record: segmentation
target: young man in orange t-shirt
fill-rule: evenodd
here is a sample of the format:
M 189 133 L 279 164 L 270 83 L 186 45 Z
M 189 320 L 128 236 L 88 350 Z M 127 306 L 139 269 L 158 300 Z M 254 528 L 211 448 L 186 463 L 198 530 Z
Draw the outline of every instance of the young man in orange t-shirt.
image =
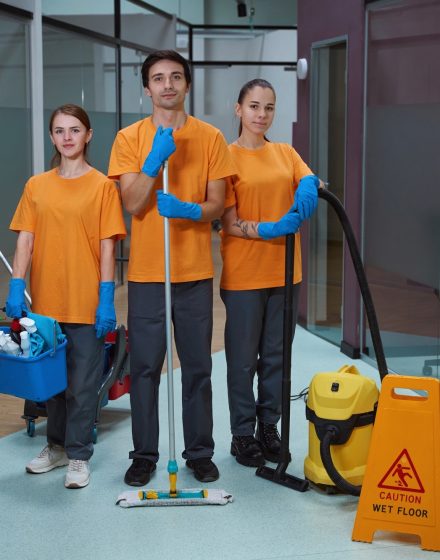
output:
M 146 94 L 151 97 L 153 108 L 152 116 L 137 122 L 119 132 L 113 145 L 108 176 L 119 180 L 123 202 L 132 219 L 131 242 L 128 275 L 128 323 L 130 343 L 132 430 L 134 449 L 129 456 L 133 461 L 125 476 L 126 484 L 143 487 L 149 481 L 159 457 L 158 448 L 159 429 L 158 412 L 158 394 L 161 370 L 166 352 L 163 216 L 170 218 L 170 243 L 173 323 L 176 347 L 181 362 L 183 421 L 185 450 L 182 455 L 198 480 L 209 483 L 220 476 L 212 460 L 214 445 L 212 434 L 211 346 L 212 330 L 212 288 L 213 268 L 211 252 L 211 222 L 223 214 L 225 194 L 225 178 L 234 174 L 235 169 L 225 141 L 219 130 L 185 113 L 184 102 L 192 81 L 187 61 L 174 51 L 157 51 L 147 57 L 142 68 L 142 79 Z M 168 158 L 170 194 L 163 194 L 161 166 Z

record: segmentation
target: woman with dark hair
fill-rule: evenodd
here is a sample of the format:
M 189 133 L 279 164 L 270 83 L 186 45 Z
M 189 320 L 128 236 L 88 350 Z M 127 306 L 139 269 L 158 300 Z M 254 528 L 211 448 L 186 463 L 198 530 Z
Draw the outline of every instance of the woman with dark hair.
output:
M 236 175 L 228 179 L 223 219 L 222 245 L 223 267 L 221 282 L 221 296 L 226 308 L 225 345 L 231 430 L 232 435 L 231 452 L 239 463 L 248 466 L 262 466 L 266 460 L 278 462 L 280 455 L 280 439 L 277 428 L 281 410 L 283 322 L 285 239 L 286 234 L 296 233 L 294 279 L 294 312 L 295 322 L 301 271 L 301 256 L 298 230 L 302 221 L 310 217 L 317 205 L 317 190 L 319 180 L 289 144 L 268 142 L 266 134 L 273 121 L 276 98 L 272 84 L 258 78 L 247 83 L 241 89 L 235 110 L 240 119 L 239 138 L 228 147 L 238 170 Z M 257 399 L 254 395 L 253 383 L 257 373 Z
M 57 467 L 68 465 L 65 487 L 78 488 L 88 485 L 90 476 L 89 460 L 93 453 L 92 435 L 103 364 L 104 338 L 116 325 L 114 302 L 114 244 L 126 235 L 119 195 L 114 182 L 92 167 L 86 159 L 87 148 L 93 133 L 87 113 L 79 106 L 68 104 L 60 107 L 53 112 L 49 125 L 50 137 L 55 149 L 51 170 L 29 178 L 9 228 L 18 234 L 6 311 L 9 318 L 20 317 L 27 309 L 24 297 L 26 273 L 30 266 L 30 285 L 33 312 L 57 319 L 67 339 L 67 362 L 68 386 L 66 390 L 47 401 L 47 446 L 26 467 L 27 472 L 36 474 L 50 471 Z

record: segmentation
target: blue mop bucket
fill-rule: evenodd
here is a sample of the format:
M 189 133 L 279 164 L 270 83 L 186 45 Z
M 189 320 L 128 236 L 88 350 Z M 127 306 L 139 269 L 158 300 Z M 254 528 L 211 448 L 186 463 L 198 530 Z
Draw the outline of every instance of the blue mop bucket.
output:
M 54 333 L 54 340 L 53 347 L 37 356 L 26 358 L 4 354 L 0 354 L 0 393 L 2 393 L 37 402 L 43 402 L 66 389 L 67 385 L 66 352 L 67 341 L 58 344 Z M 5 334 L 11 330 L 7 327 L 0 327 Z

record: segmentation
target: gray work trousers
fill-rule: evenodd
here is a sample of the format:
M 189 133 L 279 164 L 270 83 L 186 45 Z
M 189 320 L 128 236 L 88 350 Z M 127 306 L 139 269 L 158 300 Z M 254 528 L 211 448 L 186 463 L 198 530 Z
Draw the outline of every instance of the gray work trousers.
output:
M 225 343 L 225 350 L 227 365 L 227 378 L 231 431 L 232 435 L 254 435 L 257 419 L 263 423 L 275 424 L 279 421 L 281 412 L 283 340 L 284 287 L 236 291 L 222 289 L 220 293 L 226 308 Z M 299 291 L 299 284 L 295 284 L 293 290 L 293 334 L 295 331 Z M 255 372 L 257 376 L 257 399 L 255 398 L 253 386 Z
M 175 344 L 181 365 L 182 395 L 182 414 L 185 449 L 182 454 L 184 459 L 210 458 L 213 454 L 214 446 L 213 435 L 211 372 L 212 368 L 211 350 L 213 294 L 212 279 L 193 282 L 173 283 L 171 287 L 172 317 Z M 128 325 L 130 356 L 132 431 L 134 450 L 129 453 L 130 459 L 143 458 L 154 462 L 158 461 L 159 422 L 158 403 L 159 387 L 166 350 L 165 297 L 164 283 L 150 283 L 128 282 Z
M 104 338 L 97 339 L 94 325 L 82 324 L 70 324 L 64 323 L 60 325 L 67 338 L 66 356 L 68 385 L 66 390 L 45 402 L 48 415 L 47 426 L 47 440 L 49 444 L 55 444 L 64 447 L 69 459 L 89 460 L 93 453 L 93 430 L 98 402 L 98 392 L 103 373 L 104 361 Z

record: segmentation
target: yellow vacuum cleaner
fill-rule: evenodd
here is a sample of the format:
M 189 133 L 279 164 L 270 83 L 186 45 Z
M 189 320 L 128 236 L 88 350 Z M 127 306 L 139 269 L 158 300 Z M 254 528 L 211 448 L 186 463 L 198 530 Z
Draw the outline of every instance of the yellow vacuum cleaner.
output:
M 309 421 L 309 455 L 305 458 L 304 471 L 307 480 L 329 492 L 338 489 L 358 496 L 364 475 L 379 393 L 375 382 L 371 379 L 361 375 L 355 366 L 344 366 L 336 372 L 325 372 L 316 374 L 310 383 L 306 409 L 306 417 Z
M 339 491 L 359 496 L 365 470 L 379 393 L 374 381 L 361 375 L 354 366 L 344 366 L 339 371 L 319 373 L 314 376 L 309 387 L 306 411 L 306 417 L 309 421 L 309 455 L 305 458 L 304 469 L 306 479 L 329 492 Z M 334 209 L 343 228 L 363 300 L 381 381 L 388 372 L 380 332 L 370 291 L 354 234 L 342 204 L 334 195 L 324 188 L 319 188 L 318 196 L 325 199 Z

